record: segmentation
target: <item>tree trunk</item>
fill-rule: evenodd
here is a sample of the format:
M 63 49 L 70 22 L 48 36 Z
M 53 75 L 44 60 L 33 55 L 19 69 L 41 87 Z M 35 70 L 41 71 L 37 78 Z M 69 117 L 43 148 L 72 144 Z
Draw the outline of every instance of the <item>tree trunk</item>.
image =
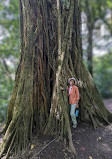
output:
M 88 24 L 88 46 L 87 50 L 88 54 L 88 69 L 92 76 L 93 76 L 93 38 L 92 40 L 93 36 L 93 25 L 92 24 Z M 88 21 L 88 23 L 92 23 L 90 22 Z
M 90 4 L 88 0 L 84 1 L 86 2 L 85 5 L 87 17 L 87 21 L 88 35 L 88 41 L 87 39 L 88 44 L 87 51 L 88 69 L 92 76 L 93 74 L 93 31 L 94 27 L 95 19 L 93 12 L 93 9 L 92 9 Z
M 5 135 L 2 143 L 0 149 L 1 151 L 0 156 L 7 152 L 6 159 L 12 149 L 16 152 L 20 151 L 26 148 L 28 144 L 29 140 L 31 140 L 33 130 L 36 129 L 36 133 L 51 134 L 58 135 L 68 143 L 69 147 L 75 155 L 76 152 L 72 142 L 72 137 L 70 125 L 69 114 L 69 110 L 70 106 L 68 102 L 66 87 L 68 78 L 73 77 L 77 78 L 77 84 L 79 88 L 81 96 L 80 103 L 80 116 L 81 120 L 93 123 L 95 128 L 103 123 L 109 123 L 111 115 L 106 109 L 100 96 L 94 84 L 94 82 L 90 74 L 86 69 L 82 61 L 81 51 L 80 24 L 80 5 L 77 0 L 68 0 L 67 5 L 65 1 L 57 0 L 58 1 L 51 0 L 47 0 L 29 1 L 19 0 L 20 4 L 20 20 L 21 42 L 20 60 L 16 74 L 15 85 L 11 100 L 9 104 L 8 111 L 7 121 L 5 129 Z

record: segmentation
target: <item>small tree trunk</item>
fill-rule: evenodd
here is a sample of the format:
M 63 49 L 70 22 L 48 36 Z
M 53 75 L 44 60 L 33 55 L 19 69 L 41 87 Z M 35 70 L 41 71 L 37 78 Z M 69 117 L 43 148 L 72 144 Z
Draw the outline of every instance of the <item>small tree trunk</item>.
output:
M 109 120 L 112 115 L 107 111 L 99 94 L 94 84 L 94 82 L 90 74 L 86 69 L 82 61 L 81 51 L 80 24 L 80 5 L 77 0 L 69 0 L 67 4 L 63 1 L 46 0 L 30 1 L 19 0 L 20 4 L 20 18 L 21 40 L 21 45 L 20 60 L 16 74 L 15 85 L 11 100 L 10 101 L 8 111 L 8 116 L 5 131 L 6 132 L 1 145 L 0 150 L 0 157 L 5 153 L 7 158 L 9 153 L 12 149 L 16 152 L 23 150 L 27 147 L 29 140 L 31 140 L 33 130 L 36 129 L 37 135 L 38 133 L 59 135 L 63 139 L 65 139 L 73 153 L 76 154 L 76 152 L 72 142 L 72 137 L 70 125 L 69 110 L 70 106 L 68 102 L 66 87 L 68 78 L 73 77 L 77 78 L 77 84 L 79 88 L 81 96 L 80 103 L 80 116 L 82 121 L 91 122 L 95 128 L 101 124 L 99 123 L 109 123 Z

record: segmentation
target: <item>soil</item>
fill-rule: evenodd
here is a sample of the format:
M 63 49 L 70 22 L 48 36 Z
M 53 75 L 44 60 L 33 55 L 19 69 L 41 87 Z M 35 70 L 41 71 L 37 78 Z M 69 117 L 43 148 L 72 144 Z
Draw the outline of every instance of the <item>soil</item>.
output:
M 63 141 L 60 141 L 57 139 L 53 142 L 41 152 L 37 155 L 38 152 L 51 141 L 55 138 L 57 137 L 55 136 L 43 136 L 41 135 L 37 137 L 36 134 L 34 137 L 32 143 L 29 144 L 29 148 L 24 152 L 22 154 L 18 154 L 18 156 L 11 156 L 10 159 L 33 159 L 34 156 L 34 159 L 112 159 L 112 124 L 107 126 L 97 128 L 95 131 L 92 126 L 84 123 L 78 123 L 77 129 L 71 128 L 72 130 L 73 142 L 77 152 L 77 157 L 74 157 L 73 155 L 65 145 L 64 147 Z M 110 112 L 112 112 L 112 99 L 108 99 L 110 100 L 104 100 L 105 105 L 106 105 Z

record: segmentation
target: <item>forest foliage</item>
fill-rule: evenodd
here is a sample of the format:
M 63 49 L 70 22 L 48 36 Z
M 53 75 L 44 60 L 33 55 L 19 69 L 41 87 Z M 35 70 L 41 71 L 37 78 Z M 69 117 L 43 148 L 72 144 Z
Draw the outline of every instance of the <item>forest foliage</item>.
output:
M 19 18 L 18 1 L 14 0 L 9 1 L 5 0 L 0 0 L 0 121 L 4 121 L 6 117 L 6 112 L 8 104 L 12 91 L 14 84 L 15 72 L 19 55 L 19 47 L 20 43 L 19 38 Z
M 14 84 L 15 73 L 18 62 L 19 54 L 20 41 L 18 40 L 20 39 L 19 34 L 20 36 L 19 29 L 19 18 L 18 1 L 14 0 L 0 0 L 0 52 L 0 122 L 4 121 L 6 117 L 7 108 L 10 97 L 12 93 L 12 91 Z M 112 97 L 112 62 L 111 64 L 112 58 L 112 52 L 111 50 L 107 50 L 107 51 L 104 55 L 100 56 L 94 55 L 93 58 L 93 76 L 96 84 L 103 98 Z M 92 0 L 91 1 L 90 6 L 93 10 L 93 12 L 92 17 L 96 19 L 98 17 L 102 22 L 103 23 L 98 23 L 97 28 L 98 29 L 104 24 L 109 32 L 110 36 L 108 37 L 106 36 L 102 37 L 104 41 L 112 36 L 112 19 L 106 18 L 106 17 L 108 13 L 112 8 L 112 2 L 110 2 L 110 0 L 105 1 L 103 0 L 98 1 L 98 4 L 96 0 L 92 4 Z M 85 50 L 83 48 L 83 54 L 85 62 L 86 63 L 87 63 Z M 63 2 L 67 5 L 65 6 L 69 6 L 69 2 L 67 0 L 63 0 Z M 85 7 L 82 11 L 86 13 Z M 94 36 L 96 37 L 98 36 L 94 32 Z M 84 45 L 88 45 L 85 41 Z M 100 8 L 101 12 L 98 12 Z M 85 33 L 84 37 L 84 39 L 86 35 Z M 97 16 L 96 18 L 93 16 Z M 84 3 L 86 3 L 85 0 Z M 84 6 L 84 4 L 81 5 Z

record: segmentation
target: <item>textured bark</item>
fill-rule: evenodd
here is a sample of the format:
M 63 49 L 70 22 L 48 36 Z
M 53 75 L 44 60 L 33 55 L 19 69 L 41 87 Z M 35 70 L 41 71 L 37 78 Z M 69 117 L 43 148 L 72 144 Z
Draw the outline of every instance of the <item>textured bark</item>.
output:
M 80 103 L 80 117 L 82 121 L 91 122 L 95 128 L 103 123 L 109 123 L 109 119 L 111 118 L 111 114 L 107 111 L 97 90 L 94 84 L 92 77 L 86 69 L 82 61 L 81 51 L 80 18 L 80 5 L 77 0 L 70 0 L 67 7 L 64 1 L 56 0 L 58 1 L 50 0 L 40 0 L 36 1 L 27 0 L 29 1 L 20 0 L 20 19 L 21 41 L 21 45 L 20 60 L 16 74 L 15 87 L 9 104 L 7 121 L 5 131 L 6 132 L 2 143 L 0 148 L 1 156 L 6 152 L 6 158 L 11 150 L 14 150 L 16 152 L 20 151 L 26 148 L 28 144 L 29 140 L 31 140 L 33 130 L 35 129 L 36 133 L 51 134 L 57 135 L 66 141 L 73 153 L 76 155 L 76 152 L 72 142 L 71 126 L 69 118 L 69 111 L 70 105 L 68 104 L 68 100 L 66 88 L 67 84 L 67 79 L 74 76 L 77 80 L 77 84 L 79 88 L 81 96 Z
M 94 10 L 90 7 L 90 4 L 88 0 L 84 1 L 86 2 L 85 5 L 87 17 L 87 22 L 88 36 L 88 41 L 87 39 L 88 44 L 87 51 L 88 69 L 92 76 L 93 74 L 93 32 L 95 20 L 95 16 L 94 18 L 92 11 Z
M 93 36 L 93 25 L 92 27 L 90 23 L 89 25 L 90 22 L 88 22 L 88 49 L 87 47 L 88 57 L 88 69 L 92 76 L 93 74 L 93 38 L 92 40 Z

